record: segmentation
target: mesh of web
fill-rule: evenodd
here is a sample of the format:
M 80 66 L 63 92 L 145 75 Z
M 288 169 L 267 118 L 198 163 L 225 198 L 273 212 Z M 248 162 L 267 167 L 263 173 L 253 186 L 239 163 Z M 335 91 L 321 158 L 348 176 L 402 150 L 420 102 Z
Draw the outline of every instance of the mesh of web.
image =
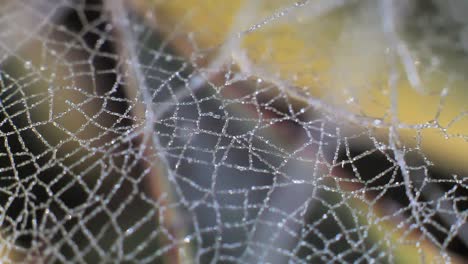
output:
M 429 173 L 433 166 L 418 144 L 411 146 L 378 137 L 376 129 L 384 125 L 380 119 L 347 113 L 293 87 L 278 87 L 278 83 L 266 81 L 254 74 L 236 72 L 234 64 L 224 63 L 219 68 L 199 64 L 202 58 L 209 58 L 210 50 L 200 50 L 193 40 L 198 32 L 175 31 L 165 35 L 148 26 L 141 14 L 127 12 L 118 0 L 110 5 L 62 1 L 7 1 L 0 9 L 0 105 L 1 109 L 0 132 L 1 229 L 0 251 L 3 262 L 41 262 L 55 263 L 124 262 L 147 263 L 174 258 L 182 261 L 209 262 L 362 262 L 394 262 L 398 260 L 397 243 L 413 245 L 421 259 L 428 255 L 427 244 L 442 263 L 454 257 L 447 247 L 456 239 L 466 243 L 466 179 L 460 175 L 441 175 Z M 310 3 L 304 1 L 289 5 L 232 38 L 258 31 Z M 178 38 L 185 38 L 191 46 L 191 58 L 176 54 L 170 44 Z M 418 132 L 424 128 L 447 129 L 435 121 L 408 127 Z M 295 94 L 307 98 L 305 103 L 298 103 Z M 466 112 L 461 112 L 456 118 L 466 118 Z M 442 93 L 440 109 L 444 107 Z M 379 162 L 378 166 L 365 165 Z

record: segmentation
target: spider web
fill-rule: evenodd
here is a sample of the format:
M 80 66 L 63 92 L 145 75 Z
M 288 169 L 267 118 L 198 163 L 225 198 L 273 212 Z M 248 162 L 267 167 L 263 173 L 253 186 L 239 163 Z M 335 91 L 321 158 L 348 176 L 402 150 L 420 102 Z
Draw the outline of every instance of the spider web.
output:
M 7 1 L 0 6 L 0 254 L 2 263 L 382 263 L 404 263 L 415 259 L 422 263 L 462 263 L 468 246 L 466 165 L 460 163 L 466 159 L 466 90 L 463 85 L 468 31 L 459 2 L 434 1 L 412 25 L 402 25 L 417 36 L 412 42 L 400 37 L 397 25 L 422 4 L 417 1 L 404 5 L 395 1 L 272 1 L 243 3 L 221 43 L 204 41 L 220 32 L 211 32 L 210 27 L 188 30 L 192 18 L 213 16 L 211 24 L 234 8 L 227 3 L 213 10 L 186 2 L 175 24 L 156 12 L 171 1 Z M 294 80 L 314 74 L 303 60 L 292 63 L 293 74 L 275 74 L 269 59 L 282 51 L 273 44 L 277 28 L 303 21 L 316 21 L 335 10 L 351 13 L 347 26 L 339 29 L 344 47 L 320 51 L 327 56 L 338 56 L 344 49 L 345 55 L 335 60 L 333 74 L 341 76 L 326 84 L 328 92 L 319 94 Z M 364 66 L 359 73 L 349 71 L 350 63 L 346 55 L 352 54 L 370 64 L 379 41 L 390 44 L 388 85 L 360 82 L 375 72 Z M 405 99 L 397 95 L 394 84 L 398 78 L 407 79 L 416 98 L 430 98 L 438 108 L 430 117 L 407 121 L 398 112 Z M 256 61 L 240 43 L 251 36 L 262 33 L 271 38 L 268 47 Z M 425 82 L 438 74 L 445 76 L 444 67 L 452 67 L 435 91 L 426 89 Z M 425 146 L 425 136 L 430 140 L 444 138 L 435 150 Z M 367 49 L 353 45 L 355 39 L 373 39 Z M 301 30 L 305 36 L 321 32 L 306 23 Z M 367 13 L 376 15 L 362 16 L 383 26 L 370 27 L 368 21 L 352 18 Z M 452 57 L 463 57 L 452 64 L 441 56 L 447 49 Z M 323 47 L 319 38 L 312 38 L 310 49 Z M 417 64 L 433 65 L 426 71 L 418 70 Z M 383 95 L 387 103 L 380 108 L 368 107 L 380 104 Z M 429 107 L 410 101 L 413 109 Z

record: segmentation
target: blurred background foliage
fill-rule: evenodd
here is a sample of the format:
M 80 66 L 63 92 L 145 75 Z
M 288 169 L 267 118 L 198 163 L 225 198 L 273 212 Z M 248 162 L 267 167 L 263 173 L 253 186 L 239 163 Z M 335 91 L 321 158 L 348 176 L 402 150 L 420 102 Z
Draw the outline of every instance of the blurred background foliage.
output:
M 468 244 L 466 167 L 468 126 L 466 81 L 467 47 L 465 7 L 461 1 L 335 1 L 271 1 L 151 0 L 63 2 L 57 1 L 3 1 L 0 11 L 1 46 L 0 91 L 0 134 L 3 144 L 0 148 L 1 228 L 0 251 L 4 262 L 49 262 L 66 263 L 127 262 L 132 263 L 227 262 L 386 263 L 464 263 Z

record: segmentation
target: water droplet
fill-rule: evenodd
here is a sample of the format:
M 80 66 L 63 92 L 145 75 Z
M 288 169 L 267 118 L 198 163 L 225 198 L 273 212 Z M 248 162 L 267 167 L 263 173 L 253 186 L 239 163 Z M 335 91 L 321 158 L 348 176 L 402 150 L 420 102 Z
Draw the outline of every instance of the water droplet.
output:
M 190 243 L 191 239 L 191 237 L 189 236 L 187 236 L 182 240 L 186 243 Z
M 347 104 L 350 104 L 355 102 L 355 98 L 353 97 L 349 97 L 346 101 Z
M 327 213 L 326 215 L 325 213 L 322 217 L 322 219 L 327 219 L 328 217 Z
M 235 168 L 241 171 L 245 171 L 247 168 L 243 166 L 237 166 L 239 165 L 235 166 Z
M 105 40 L 101 38 L 96 42 L 96 46 L 98 46 L 98 47 L 103 45 L 105 41 Z
M 384 152 L 387 148 L 388 147 L 382 144 L 380 144 L 379 143 L 378 148 L 381 152 Z
M 441 97 L 446 97 L 448 95 L 449 89 L 446 87 L 444 87 L 441 92 Z
M 106 25 L 105 28 L 106 31 L 111 31 L 113 27 L 112 24 L 111 25 L 110 23 Z
M 125 231 L 125 235 L 130 235 L 135 231 L 134 228 L 130 228 Z
M 26 61 L 24 64 L 24 68 L 27 69 L 31 69 L 32 65 L 33 64 L 29 61 Z

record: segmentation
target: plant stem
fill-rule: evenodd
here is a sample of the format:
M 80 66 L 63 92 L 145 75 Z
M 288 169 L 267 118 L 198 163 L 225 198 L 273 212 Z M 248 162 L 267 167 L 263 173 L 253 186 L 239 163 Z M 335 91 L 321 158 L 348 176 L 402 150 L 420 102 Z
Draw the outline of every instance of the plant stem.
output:
M 107 7 L 111 15 L 112 21 L 117 28 L 118 39 L 120 39 L 119 54 L 129 61 L 125 70 L 130 73 L 125 86 L 126 96 L 134 100 L 135 102 L 132 113 L 138 120 L 142 120 L 140 127 L 135 129 L 141 130 L 141 135 L 137 138 L 136 143 L 141 146 L 142 152 L 142 157 L 145 157 L 146 161 L 142 159 L 141 163 L 149 172 L 146 178 L 150 187 L 150 192 L 152 197 L 158 200 L 160 208 L 158 219 L 158 225 L 166 230 L 168 238 L 162 238 L 160 242 L 161 248 L 165 246 L 170 246 L 168 253 L 163 256 L 164 263 L 191 263 L 191 251 L 189 245 L 183 241 L 186 234 L 186 228 L 181 224 L 183 219 L 182 214 L 178 209 L 172 206 L 178 203 L 174 192 L 173 185 L 175 181 L 174 175 L 170 173 L 169 163 L 163 155 L 158 154 L 158 150 L 162 149 L 153 127 L 157 116 L 152 107 L 152 101 L 143 75 L 138 66 L 139 64 L 135 49 L 135 42 L 130 30 L 124 4 L 122 0 L 117 1 L 106 1 Z M 141 99 L 142 103 L 138 103 Z

